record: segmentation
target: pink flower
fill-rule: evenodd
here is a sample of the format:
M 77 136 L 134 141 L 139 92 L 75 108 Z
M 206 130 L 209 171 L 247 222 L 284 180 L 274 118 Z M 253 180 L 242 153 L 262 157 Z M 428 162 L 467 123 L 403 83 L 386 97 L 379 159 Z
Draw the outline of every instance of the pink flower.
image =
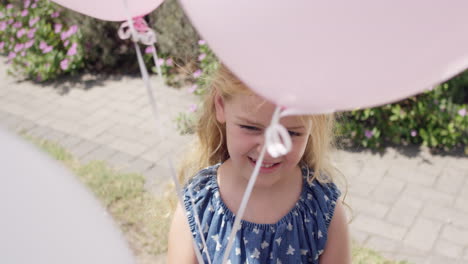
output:
M 21 56 L 24 56 L 22 57 L 26 56 L 26 51 L 23 50 L 21 53 Z
M 0 42 L 0 50 L 4 50 L 3 49 L 5 45 L 5 43 L 4 42 Z
M 24 45 L 23 43 L 19 43 L 17 44 L 16 44 L 14 48 L 14 52 L 17 53 L 22 50 L 24 49 Z
M 53 18 L 55 18 L 59 16 L 60 14 L 58 11 L 51 14 L 52 19 Z
M 71 26 L 69 30 L 65 32 L 62 32 L 61 35 L 61 39 L 64 40 L 71 36 L 77 32 L 78 26 L 76 25 L 72 25 L 74 26 Z
M 42 41 L 41 40 L 39 47 L 42 51 L 44 49 L 48 46 L 46 42 Z
M 15 58 L 16 57 L 16 53 L 12 52 L 10 52 L 8 56 L 9 61 L 10 60 Z
M 20 38 L 27 33 L 26 29 L 24 28 L 23 28 L 19 30 L 16 35 L 17 35 L 17 38 Z
M 69 45 L 69 40 L 66 40 L 64 43 L 64 45 L 65 47 Z
M 33 18 L 29 20 L 29 26 L 31 27 L 37 23 L 40 19 L 39 17 L 35 17 L 37 18 Z
M 26 0 L 24 3 L 24 8 L 28 8 L 30 4 L 30 0 Z
M 59 33 L 62 29 L 62 24 L 55 24 L 54 27 L 54 31 L 55 33 Z
M 7 27 L 7 23 L 5 22 L 0 22 L 0 31 L 4 31 Z
M 42 77 L 39 73 L 36 78 L 36 81 L 40 82 L 41 80 L 42 82 Z
M 365 137 L 369 139 L 370 138 L 373 136 L 373 132 L 369 130 L 365 130 Z
M 166 60 L 166 65 L 169 66 L 173 66 L 174 64 L 172 58 L 170 58 Z
M 157 61 L 157 65 L 161 66 L 164 65 L 165 60 L 161 58 L 160 57 Z
M 145 50 L 145 54 L 149 54 L 153 53 L 154 48 L 152 47 L 154 46 L 147 46 Z
M 207 56 L 205 55 L 207 54 L 203 53 L 199 55 L 198 60 L 201 61 Z
M 69 36 L 70 36 L 74 35 L 78 30 L 78 26 L 76 25 L 74 25 L 70 27 L 69 32 L 68 30 Z
M 12 9 L 13 7 L 13 5 L 11 4 L 9 4 L 5 7 L 8 9 Z
M 412 138 L 413 137 L 417 136 L 417 134 L 418 134 L 416 130 L 412 130 L 411 133 Z
M 37 6 L 37 4 L 35 3 L 31 5 L 31 8 L 36 8 Z
M 14 29 L 15 28 L 19 28 L 22 27 L 22 23 L 21 22 L 17 22 L 13 24 Z
M 34 28 L 32 30 L 31 28 L 27 34 L 28 38 L 30 39 L 34 38 L 36 30 L 38 29 Z
M 207 42 L 203 40 L 199 40 L 198 43 L 200 45 L 205 45 L 206 43 Z
M 29 12 L 27 11 L 29 10 L 24 10 L 21 12 L 21 16 L 23 17 L 27 16 Z
M 47 46 L 43 49 L 42 50 L 43 54 L 46 54 L 53 50 L 53 46 Z
M 200 77 L 202 74 L 202 70 L 199 69 L 193 73 L 193 77 L 196 78 Z
M 458 113 L 460 116 L 464 117 L 465 116 L 467 111 L 465 110 L 467 109 L 463 108 L 459 110 Z
M 27 49 L 33 46 L 34 42 L 34 40 L 31 40 L 25 43 L 25 49 Z
M 190 112 L 195 112 L 197 109 L 197 105 L 196 104 L 192 104 L 191 106 L 190 104 L 189 111 Z
M 13 19 L 9 19 L 7 22 L 7 25 L 9 25 L 13 23 L 15 21 Z
M 196 84 L 192 85 L 192 86 L 188 88 L 188 92 L 190 93 L 194 93 L 198 87 L 198 86 L 199 85 Z
M 60 64 L 61 69 L 64 70 L 68 69 L 69 65 L 68 63 L 69 63 L 68 59 L 65 59 L 61 61 Z
M 69 37 L 68 32 L 62 32 L 61 35 L 61 40 L 64 40 L 68 38 Z
M 77 43 L 73 43 L 71 47 L 68 51 L 67 54 L 68 56 L 72 56 L 76 54 L 77 52 Z

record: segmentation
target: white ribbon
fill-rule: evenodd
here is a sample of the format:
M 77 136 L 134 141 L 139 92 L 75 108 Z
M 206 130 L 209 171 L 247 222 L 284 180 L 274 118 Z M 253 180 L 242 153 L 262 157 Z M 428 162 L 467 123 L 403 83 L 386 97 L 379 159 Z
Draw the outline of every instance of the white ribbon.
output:
M 286 128 L 279 123 L 279 121 L 282 115 L 281 114 L 282 112 L 280 107 L 277 107 L 274 112 L 270 126 L 266 129 L 265 134 L 265 142 L 267 150 L 272 157 L 275 158 L 285 155 L 291 150 L 292 144 L 290 135 Z
M 148 27 L 147 26 L 142 29 L 135 30 L 135 32 L 133 35 L 132 32 L 131 27 L 129 21 L 124 21 L 126 22 L 122 23 L 118 31 L 118 34 L 121 39 L 127 39 L 132 38 L 132 41 L 136 42 L 140 42 L 143 44 L 148 45 L 152 45 L 157 42 L 156 41 L 156 35 L 154 31 Z

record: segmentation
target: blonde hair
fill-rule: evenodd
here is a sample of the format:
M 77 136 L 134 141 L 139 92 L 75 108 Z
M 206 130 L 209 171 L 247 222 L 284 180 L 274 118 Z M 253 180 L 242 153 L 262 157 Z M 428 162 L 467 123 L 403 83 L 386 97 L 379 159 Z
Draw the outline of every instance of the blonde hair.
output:
M 226 142 L 225 127 L 217 121 L 215 111 L 215 97 L 217 93 L 225 100 L 230 100 L 232 96 L 240 93 L 245 94 L 255 94 L 243 83 L 225 66 L 221 64 L 216 74 L 214 75 L 204 100 L 196 127 L 197 140 L 179 170 L 179 179 L 186 180 L 188 175 L 190 177 L 200 170 L 207 167 L 228 159 L 229 155 Z M 308 180 L 311 182 L 315 179 L 322 182 L 328 182 L 332 180 L 336 171 L 332 165 L 330 158 L 330 154 L 334 147 L 334 125 L 335 119 L 333 114 L 323 114 L 319 115 L 314 115 L 300 116 L 304 122 L 311 122 L 312 126 L 301 163 L 314 170 L 314 176 Z

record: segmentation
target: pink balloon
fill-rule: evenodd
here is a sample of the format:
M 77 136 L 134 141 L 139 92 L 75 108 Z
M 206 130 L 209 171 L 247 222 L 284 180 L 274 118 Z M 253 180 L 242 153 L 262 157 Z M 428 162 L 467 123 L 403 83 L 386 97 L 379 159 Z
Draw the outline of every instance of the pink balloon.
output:
M 114 21 L 123 21 L 127 19 L 128 14 L 131 18 L 148 14 L 157 8 L 164 0 L 126 0 L 128 7 L 128 11 L 125 7 L 125 0 L 51 0 L 58 4 L 83 14 L 103 20 Z
M 450 78 L 468 66 L 468 35 L 466 30 L 468 1 L 458 0 L 449 2 L 428 0 L 408 1 L 404 0 L 388 1 L 363 0 L 359 1 L 275 1 L 259 0 L 255 1 L 241 0 L 236 1 L 216 0 L 181 0 L 182 6 L 200 33 L 224 63 L 256 92 L 278 104 L 292 108 L 303 113 L 319 113 L 380 105 L 408 97 Z
M 38 149 L 24 140 L 0 128 L 0 160 L 4 163 L 0 167 L 1 182 L 0 187 L 0 209 L 2 213 L 0 220 L 0 263 L 13 263 L 17 264 L 38 263 L 58 264 L 67 263 L 97 263 L 134 264 L 135 260 L 122 234 L 104 207 L 98 202 L 93 194 L 70 171 Z

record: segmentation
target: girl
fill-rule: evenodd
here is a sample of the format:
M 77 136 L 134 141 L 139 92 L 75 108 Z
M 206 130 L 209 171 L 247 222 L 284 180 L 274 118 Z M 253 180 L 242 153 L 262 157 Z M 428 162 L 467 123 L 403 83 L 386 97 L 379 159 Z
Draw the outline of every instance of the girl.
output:
M 282 118 L 280 122 L 289 132 L 292 140 L 292 150 L 284 156 L 275 158 L 266 153 L 256 182 L 232 249 L 229 253 L 228 263 L 322 263 L 351 263 L 347 223 L 342 203 L 339 199 L 340 192 L 332 181 L 333 171 L 328 157 L 332 143 L 333 115 L 316 115 L 312 116 L 293 116 Z M 274 104 L 266 101 L 251 91 L 222 64 L 206 98 L 197 128 L 198 144 L 194 149 L 189 161 L 182 167 L 181 176 L 194 171 L 184 190 L 184 204 L 187 215 L 179 205 L 176 210 L 170 231 L 168 257 L 169 263 L 197 263 L 192 236 L 206 263 L 221 263 L 228 240 L 241 199 L 264 143 L 263 133 L 268 126 L 275 108 Z M 196 226 L 195 213 L 200 218 L 201 230 Z

